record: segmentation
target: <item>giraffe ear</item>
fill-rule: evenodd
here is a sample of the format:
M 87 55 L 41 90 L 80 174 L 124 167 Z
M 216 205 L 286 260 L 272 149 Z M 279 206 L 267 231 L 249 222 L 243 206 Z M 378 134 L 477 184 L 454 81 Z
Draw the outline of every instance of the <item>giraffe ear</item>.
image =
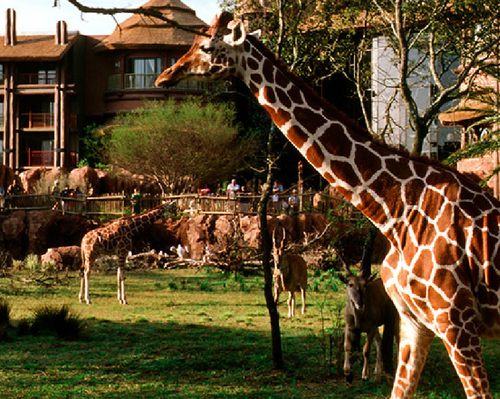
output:
M 250 36 L 256 37 L 255 38 L 260 40 L 262 31 L 260 29 L 258 30 L 257 30 L 248 34 Z
M 233 46 L 238 46 L 242 44 L 246 38 L 246 28 L 245 23 L 240 20 L 233 20 L 228 23 L 227 27 L 232 32 L 224 36 L 224 41 Z

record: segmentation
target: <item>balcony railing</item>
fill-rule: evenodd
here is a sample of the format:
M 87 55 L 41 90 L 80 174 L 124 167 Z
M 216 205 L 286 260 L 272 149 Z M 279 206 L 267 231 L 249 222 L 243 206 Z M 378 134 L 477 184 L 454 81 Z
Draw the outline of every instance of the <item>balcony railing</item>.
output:
M 28 73 L 20 73 L 18 77 L 18 84 L 43 85 L 52 85 L 56 84 L 56 71 L 46 71 L 48 72 Z
M 149 89 L 156 89 L 154 83 L 159 74 L 127 74 L 123 75 L 123 82 L 121 74 L 114 74 L 109 77 L 107 87 L 108 91 L 126 90 Z M 172 91 L 207 91 L 211 86 L 205 82 L 191 81 L 183 81 L 168 89 Z
M 29 129 L 34 128 L 54 128 L 55 114 L 53 113 L 39 113 L 29 112 L 27 113 L 22 113 L 20 120 L 20 127 Z M 69 119 L 70 128 L 73 129 L 77 127 L 77 114 L 70 114 Z
M 27 153 L 27 157 L 28 167 L 32 167 L 53 166 L 54 164 L 54 151 L 36 151 L 28 149 Z
M 124 78 L 124 89 L 151 89 L 155 88 L 154 82 L 158 75 L 159 74 L 125 74 Z
M 37 113 L 30 112 L 26 113 L 22 113 L 20 122 L 21 128 L 49 128 L 54 127 L 54 113 Z
M 28 151 L 24 152 L 24 161 L 21 167 L 50 167 L 54 166 L 54 161 L 55 151 L 46 151 L 34 150 L 28 149 Z M 74 152 L 70 152 L 70 164 L 73 166 L 77 164 L 77 154 Z

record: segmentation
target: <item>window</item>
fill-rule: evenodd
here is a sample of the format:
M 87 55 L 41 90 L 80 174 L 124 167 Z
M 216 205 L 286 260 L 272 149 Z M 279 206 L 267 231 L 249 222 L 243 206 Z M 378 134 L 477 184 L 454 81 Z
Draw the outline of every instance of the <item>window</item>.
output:
M 150 88 L 154 88 L 154 82 L 159 73 L 161 73 L 161 58 L 134 58 L 128 60 L 126 78 L 126 88 L 129 89 Z

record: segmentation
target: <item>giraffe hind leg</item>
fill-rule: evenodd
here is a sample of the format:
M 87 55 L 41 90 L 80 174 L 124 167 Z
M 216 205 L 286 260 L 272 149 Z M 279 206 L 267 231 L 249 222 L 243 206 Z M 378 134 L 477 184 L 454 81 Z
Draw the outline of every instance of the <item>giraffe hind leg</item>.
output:
M 478 335 L 475 331 L 469 331 L 465 328 L 460 328 L 456 327 L 456 332 L 452 333 L 448 329 L 447 337 L 455 337 L 455 342 L 450 342 L 450 340 L 443 340 L 451 360 L 460 379 L 465 392 L 468 398 L 483 398 L 488 399 L 492 397 L 483 358 L 482 356 L 480 343 Z
M 86 267 L 82 270 L 81 275 L 81 281 L 79 297 L 79 301 L 82 303 L 90 304 L 89 291 L 89 279 L 90 267 Z

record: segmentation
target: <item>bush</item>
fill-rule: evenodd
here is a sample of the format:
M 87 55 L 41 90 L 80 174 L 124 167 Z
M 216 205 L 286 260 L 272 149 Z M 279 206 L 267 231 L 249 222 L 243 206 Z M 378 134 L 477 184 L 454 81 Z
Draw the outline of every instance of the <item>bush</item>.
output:
M 0 299 L 0 341 L 4 341 L 7 340 L 8 336 L 8 330 L 10 326 L 10 317 L 11 307 L 9 303 L 5 300 L 1 298 Z
M 42 305 L 34 310 L 34 320 L 31 326 L 31 332 L 34 334 L 49 335 L 56 334 L 60 339 L 72 340 L 80 338 L 85 328 L 85 323 L 80 317 L 74 314 L 71 314 L 67 305 L 63 305 L 62 307 L 46 305 Z

